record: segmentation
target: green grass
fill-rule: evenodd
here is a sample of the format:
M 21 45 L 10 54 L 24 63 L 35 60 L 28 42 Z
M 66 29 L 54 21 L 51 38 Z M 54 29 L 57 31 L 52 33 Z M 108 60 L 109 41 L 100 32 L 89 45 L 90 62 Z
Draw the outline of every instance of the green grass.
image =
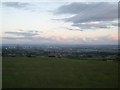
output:
M 24 57 L 3 57 L 3 74 L 2 78 L 3 80 L 2 82 L 3 88 L 116 88 L 118 83 L 117 81 L 118 79 L 118 63 L 116 62 L 96 61 L 94 60 L 75 60 L 63 58 L 58 58 L 40 57 L 34 57 L 30 58 Z

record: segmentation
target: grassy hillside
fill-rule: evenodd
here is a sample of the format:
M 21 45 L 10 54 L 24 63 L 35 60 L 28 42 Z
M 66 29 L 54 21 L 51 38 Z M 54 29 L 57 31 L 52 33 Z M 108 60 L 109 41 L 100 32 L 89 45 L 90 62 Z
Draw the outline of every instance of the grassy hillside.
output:
M 79 88 L 77 87 L 84 88 L 113 88 L 117 87 L 118 73 L 117 74 L 118 64 L 115 62 L 97 61 L 93 60 L 75 60 L 62 58 L 36 57 L 30 57 L 32 58 L 24 57 L 3 57 L 3 88 L 68 88 L 66 87 L 73 88 Z

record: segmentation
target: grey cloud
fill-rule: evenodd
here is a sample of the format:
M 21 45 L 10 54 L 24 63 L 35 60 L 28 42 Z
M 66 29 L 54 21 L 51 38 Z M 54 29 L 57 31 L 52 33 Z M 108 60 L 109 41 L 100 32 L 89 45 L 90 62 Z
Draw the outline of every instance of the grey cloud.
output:
M 67 28 L 65 29 L 72 30 L 77 30 L 81 31 L 83 30 L 77 29 Z
M 74 16 L 62 19 L 63 20 L 67 22 L 72 22 L 73 24 L 73 26 L 78 26 L 76 27 L 87 29 L 88 27 L 88 29 L 92 27 L 97 28 L 107 28 L 109 25 L 105 22 L 110 22 L 114 20 L 117 20 L 118 11 L 118 7 L 117 3 L 109 3 L 101 2 L 97 3 L 93 2 L 94 3 L 73 3 L 66 5 L 64 5 L 58 8 L 55 12 L 56 15 L 67 14 L 72 14 L 70 15 L 74 14 Z M 97 21 L 102 22 L 104 23 L 100 25 L 101 24 L 97 25 L 81 25 L 81 23 L 91 22 L 95 22 Z M 114 26 L 114 24 L 110 24 L 113 26 Z
M 101 22 L 94 24 L 90 23 L 92 24 L 85 22 L 87 23 L 81 24 L 83 23 L 75 23 L 71 26 L 75 26 L 78 27 L 82 29 L 88 29 L 101 28 L 110 28 L 111 26 L 115 26 L 117 25 L 112 23 L 110 24 L 105 22 Z
M 75 14 L 79 13 L 83 11 L 88 7 L 90 8 L 90 7 L 94 5 L 88 4 L 88 5 L 84 3 L 70 3 L 72 4 L 64 5 L 58 8 L 58 10 L 56 10 L 55 14 Z
M 5 32 L 5 34 L 9 34 L 18 36 L 31 37 L 37 35 L 39 35 L 38 30 L 37 32 L 35 31 L 22 31 L 20 32 Z
M 60 27 L 68 30 L 74 30 L 79 31 L 77 30 L 82 31 L 84 30 L 72 28 L 66 27 Z
M 23 39 L 27 39 L 29 38 L 21 37 L 2 37 L 2 39 L 12 40 Z
M 39 38 L 35 38 L 38 37 L 40 37 L 40 33 L 43 33 L 37 30 L 29 30 L 25 31 L 21 29 L 17 30 L 19 31 L 13 32 L 4 32 L 5 34 L 10 35 L 12 36 L 2 37 L 3 40 L 22 40 L 26 41 L 27 40 L 32 41 L 41 40 L 45 40 L 47 39 L 43 37 Z
M 9 37 L 10 36 L 6 37 L 2 37 L 3 42 L 5 40 L 11 41 L 11 40 L 16 42 L 16 40 L 21 40 L 26 42 L 26 40 L 29 41 L 27 40 L 31 41 L 35 41 L 36 40 L 32 37 L 13 37 L 15 36 Z
M 29 6 L 30 4 L 29 3 L 17 2 L 3 2 L 2 4 L 8 7 L 19 8 L 25 8 Z
M 38 13 L 46 11 L 43 9 L 45 8 L 43 8 L 39 6 L 39 2 L 36 3 L 32 2 L 34 3 L 30 2 L 2 2 L 3 9 L 4 7 L 15 8 L 16 9 L 27 10 L 31 12 L 35 12 Z
M 16 38 L 14 37 L 2 37 L 2 39 L 7 39 L 14 40 Z
M 49 41 L 53 40 L 52 37 L 46 37 L 48 38 L 39 36 L 38 38 L 36 37 L 31 37 L 25 36 L 27 37 L 21 36 L 23 37 L 19 37 L 11 36 L 13 37 L 7 36 L 9 37 L 2 37 L 3 40 L 22 40 L 26 41 L 24 40 L 34 41 L 32 42 L 37 41 L 41 41 L 39 40 L 44 41 Z

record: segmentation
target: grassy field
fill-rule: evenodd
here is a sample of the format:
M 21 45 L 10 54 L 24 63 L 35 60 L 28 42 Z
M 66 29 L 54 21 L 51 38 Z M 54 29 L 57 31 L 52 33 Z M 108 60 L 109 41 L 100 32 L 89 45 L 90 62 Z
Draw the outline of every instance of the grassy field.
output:
M 118 66 L 117 62 L 96 61 L 94 60 L 75 60 L 62 58 L 58 58 L 40 57 L 30 57 L 32 58 L 24 57 L 3 57 L 2 65 L 3 69 L 3 73 L 2 80 L 3 78 L 2 85 L 3 83 L 3 88 L 116 88 L 118 83 L 117 81 L 118 79 Z

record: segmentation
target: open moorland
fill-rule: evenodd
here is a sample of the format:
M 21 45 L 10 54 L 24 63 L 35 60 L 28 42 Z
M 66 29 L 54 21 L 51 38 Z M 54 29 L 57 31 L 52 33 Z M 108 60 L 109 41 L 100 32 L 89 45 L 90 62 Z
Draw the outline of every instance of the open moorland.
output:
M 91 60 L 79 59 L 60 58 L 54 57 L 47 57 L 43 56 L 31 57 L 24 57 L 18 56 L 16 57 L 3 57 L 2 64 L 3 62 L 2 67 L 3 72 L 2 75 L 3 80 L 2 82 L 3 88 L 117 88 L 118 86 L 118 63 L 114 61 L 109 61 L 95 60 L 89 59 Z

